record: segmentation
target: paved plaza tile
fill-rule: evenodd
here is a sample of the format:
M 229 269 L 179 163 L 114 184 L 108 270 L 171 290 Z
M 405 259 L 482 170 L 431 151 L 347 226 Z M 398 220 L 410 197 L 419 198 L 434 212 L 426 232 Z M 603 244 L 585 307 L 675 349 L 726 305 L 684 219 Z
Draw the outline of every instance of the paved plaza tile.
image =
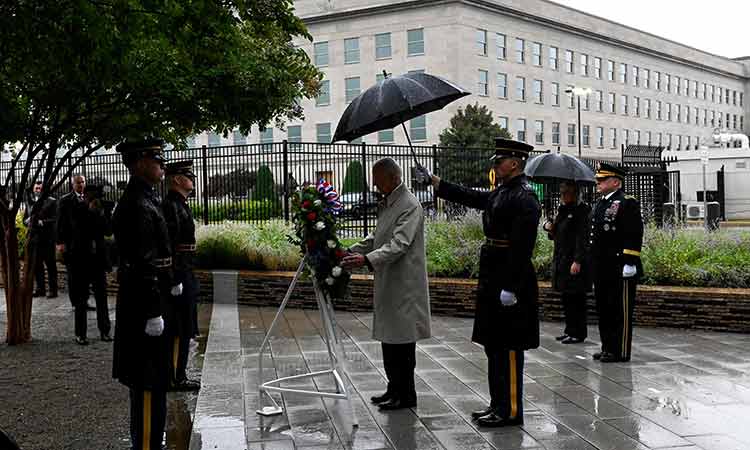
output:
M 328 368 L 328 355 L 319 313 L 315 310 L 287 309 L 277 326 L 264 357 L 264 374 L 258 373 L 258 347 L 276 312 L 270 308 L 236 306 L 235 320 L 230 309 L 219 313 L 220 332 L 213 348 L 210 335 L 204 366 L 204 383 L 213 405 L 198 404 L 205 411 L 224 409 L 217 426 L 227 432 L 221 433 L 197 412 L 197 428 L 206 430 L 201 439 L 218 447 L 199 445 L 192 448 L 236 448 L 223 442 L 238 438 L 243 428 L 245 449 L 427 449 L 668 450 L 723 450 L 750 449 L 750 335 L 649 328 L 635 328 L 632 363 L 601 364 L 590 357 L 599 348 L 597 326 L 589 327 L 589 340 L 581 345 L 562 345 L 553 339 L 561 330 L 560 323 L 542 323 L 541 347 L 527 353 L 524 381 L 524 426 L 499 429 L 481 429 L 470 420 L 469 413 L 488 404 L 484 350 L 470 341 L 472 319 L 433 316 L 433 337 L 417 344 L 416 384 L 419 404 L 416 408 L 385 413 L 369 403 L 369 397 L 383 392 L 385 383 L 380 343 L 371 339 L 371 313 L 336 312 L 338 331 L 346 354 L 351 402 L 287 393 L 274 395 L 285 409 L 281 416 L 261 417 L 254 412 L 260 405 L 257 382 Z M 333 378 L 327 375 L 313 379 L 294 380 L 284 385 L 300 389 L 334 390 Z M 221 421 L 236 417 L 241 408 L 245 419 L 240 428 L 231 420 L 222 425 Z M 352 428 L 352 409 L 360 425 Z M 232 400 L 231 395 L 244 396 L 244 401 Z M 239 336 L 231 337 L 238 327 Z

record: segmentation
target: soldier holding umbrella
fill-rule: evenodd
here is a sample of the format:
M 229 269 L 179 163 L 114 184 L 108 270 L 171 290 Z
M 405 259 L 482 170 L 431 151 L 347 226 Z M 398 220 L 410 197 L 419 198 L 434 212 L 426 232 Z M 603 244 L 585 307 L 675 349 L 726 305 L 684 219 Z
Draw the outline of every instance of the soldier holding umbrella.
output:
M 491 192 L 478 191 L 444 181 L 422 168 L 418 169 L 418 177 L 425 181 L 429 180 L 435 188 L 437 196 L 482 211 L 483 228 L 486 239 L 480 253 L 479 279 L 472 341 L 483 345 L 488 359 L 488 378 L 491 401 L 487 408 L 471 414 L 481 427 L 499 427 L 523 424 L 523 379 L 524 351 L 539 347 L 539 322 L 537 310 L 538 287 L 535 270 L 531 260 L 535 245 L 541 210 L 538 200 L 523 171 L 532 145 L 497 137 L 493 158 L 495 177 L 501 184 Z

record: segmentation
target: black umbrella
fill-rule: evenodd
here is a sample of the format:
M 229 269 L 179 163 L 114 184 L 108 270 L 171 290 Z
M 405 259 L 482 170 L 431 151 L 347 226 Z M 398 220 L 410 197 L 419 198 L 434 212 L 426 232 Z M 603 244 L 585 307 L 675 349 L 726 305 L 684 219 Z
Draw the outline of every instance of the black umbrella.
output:
M 596 183 L 594 172 L 586 163 L 574 156 L 558 152 L 556 153 L 547 153 L 536 156 L 530 159 L 527 163 L 525 169 L 525 174 L 533 180 L 538 182 L 551 181 L 571 180 L 580 183 Z
M 400 76 L 390 77 L 384 72 L 385 78 L 356 97 L 347 108 L 340 119 L 332 141 L 350 141 L 377 131 L 389 129 L 402 124 L 411 149 L 411 142 L 404 123 L 409 120 L 439 109 L 456 100 L 470 94 L 453 83 L 436 76 L 423 73 L 412 73 Z M 412 152 L 416 162 L 416 157 L 412 148 Z

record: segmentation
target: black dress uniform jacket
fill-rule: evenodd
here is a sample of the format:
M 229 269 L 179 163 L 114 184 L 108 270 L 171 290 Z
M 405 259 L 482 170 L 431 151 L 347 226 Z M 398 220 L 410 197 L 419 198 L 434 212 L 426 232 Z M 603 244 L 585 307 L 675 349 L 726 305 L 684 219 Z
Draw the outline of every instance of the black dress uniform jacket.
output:
M 194 250 L 189 251 L 185 251 L 185 247 L 194 247 L 196 242 L 195 235 L 195 224 L 191 210 L 185 198 L 180 193 L 170 190 L 162 205 L 162 209 L 167 225 L 171 245 L 172 263 L 172 286 L 186 282 L 186 276 L 191 273 L 194 267 Z
M 570 205 L 561 204 L 554 222 L 553 232 L 549 234 L 550 239 L 554 239 L 554 256 L 552 264 L 552 286 L 554 290 L 564 293 L 581 293 L 590 292 L 592 284 L 588 252 L 589 236 L 589 225 L 591 209 L 586 203 L 578 203 Z M 581 273 L 572 276 L 570 272 L 571 265 L 575 262 L 581 263 Z
M 119 287 L 117 300 L 113 371 L 113 377 L 131 388 L 154 390 L 166 390 L 169 379 L 169 350 L 165 336 L 152 337 L 145 333 L 147 319 L 166 315 L 164 294 L 167 290 L 170 253 L 167 226 L 160 207 L 160 201 L 153 188 L 140 178 L 132 176 L 114 212 L 114 232 L 120 255 L 118 274 Z
M 643 225 L 639 202 L 634 197 L 627 195 L 620 189 L 612 194 L 608 199 L 603 197 L 596 204 L 592 214 L 590 238 L 591 254 L 595 277 L 600 280 L 622 280 L 623 265 L 634 265 L 637 269 L 637 277 L 642 277 L 643 271 L 640 256 L 643 238 Z
M 484 235 L 489 239 L 481 249 L 476 311 L 472 340 L 486 347 L 511 350 L 527 350 L 539 347 L 539 324 L 537 307 L 538 289 L 536 273 L 531 259 L 535 245 L 540 214 L 540 206 L 535 193 L 524 175 L 520 175 L 490 192 L 483 192 L 441 181 L 437 191 L 439 197 L 482 211 Z M 503 306 L 500 301 L 501 290 L 513 292 L 519 301 L 513 306 Z

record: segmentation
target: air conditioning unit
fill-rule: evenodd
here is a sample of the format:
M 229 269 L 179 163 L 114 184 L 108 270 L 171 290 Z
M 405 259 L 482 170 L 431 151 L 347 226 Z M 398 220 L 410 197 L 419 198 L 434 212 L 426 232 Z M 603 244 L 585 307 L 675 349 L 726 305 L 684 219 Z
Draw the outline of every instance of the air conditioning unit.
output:
M 688 204 L 686 212 L 687 219 L 703 219 L 705 216 L 705 211 L 703 203 L 696 203 L 694 204 Z

